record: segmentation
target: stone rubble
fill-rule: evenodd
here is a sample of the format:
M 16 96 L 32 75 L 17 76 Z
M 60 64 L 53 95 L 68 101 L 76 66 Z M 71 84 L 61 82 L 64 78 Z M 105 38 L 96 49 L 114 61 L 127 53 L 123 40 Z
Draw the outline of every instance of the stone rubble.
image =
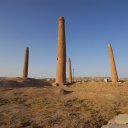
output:
M 120 114 L 114 117 L 114 118 L 109 121 L 107 125 L 104 125 L 100 128 L 128 128 L 128 114 Z

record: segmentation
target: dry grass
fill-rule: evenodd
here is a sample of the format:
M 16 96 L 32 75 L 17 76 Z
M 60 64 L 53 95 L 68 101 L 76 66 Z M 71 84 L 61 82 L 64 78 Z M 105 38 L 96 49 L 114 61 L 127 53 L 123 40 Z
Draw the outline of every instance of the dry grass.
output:
M 99 128 L 109 120 L 116 115 L 120 113 L 128 113 L 128 86 L 127 82 L 114 85 L 110 83 L 96 82 L 85 82 L 84 84 L 76 83 L 70 86 L 53 87 L 48 84 L 45 86 L 46 82 L 36 82 L 41 85 L 36 85 L 31 87 L 30 84 L 31 82 L 25 84 L 27 87 L 18 87 L 13 88 L 11 82 L 11 88 L 0 88 L 0 128 Z M 21 83 L 20 84 L 24 83 L 20 78 Z M 13 80 L 17 82 L 14 78 Z

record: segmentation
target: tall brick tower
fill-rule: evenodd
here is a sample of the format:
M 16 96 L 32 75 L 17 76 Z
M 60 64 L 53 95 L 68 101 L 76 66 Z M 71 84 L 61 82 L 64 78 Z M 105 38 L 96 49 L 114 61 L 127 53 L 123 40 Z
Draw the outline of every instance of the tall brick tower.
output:
M 72 59 L 68 58 L 68 82 L 71 83 L 72 83 L 72 73 L 71 64 L 71 60 Z
M 25 51 L 24 61 L 23 72 L 22 78 L 23 76 L 23 78 L 27 78 L 28 76 L 28 68 L 29 54 L 29 48 L 27 47 Z
M 59 17 L 58 24 L 58 41 L 57 56 L 57 60 L 56 75 L 56 83 L 64 84 L 66 81 L 66 47 L 65 32 L 65 22 L 64 17 Z
M 110 65 L 111 73 L 111 77 L 112 83 L 114 83 L 118 82 L 118 76 L 116 68 L 116 66 L 114 58 L 113 50 L 111 44 L 108 45 L 108 49 L 110 60 Z

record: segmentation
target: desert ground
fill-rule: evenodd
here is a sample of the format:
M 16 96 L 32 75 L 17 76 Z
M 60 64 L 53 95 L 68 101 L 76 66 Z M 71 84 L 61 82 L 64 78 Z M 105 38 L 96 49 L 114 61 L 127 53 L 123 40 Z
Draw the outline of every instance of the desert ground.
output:
M 127 80 L 120 82 L 116 84 L 112 84 L 111 82 L 106 83 L 102 80 L 98 79 L 99 80 L 91 79 L 81 80 L 69 85 L 52 86 L 54 82 L 53 80 L 35 79 L 30 78 L 26 79 L 18 78 L 0 78 L 0 128 L 100 128 L 103 124 L 107 124 L 107 122 L 115 116 L 121 113 L 128 113 L 128 82 Z

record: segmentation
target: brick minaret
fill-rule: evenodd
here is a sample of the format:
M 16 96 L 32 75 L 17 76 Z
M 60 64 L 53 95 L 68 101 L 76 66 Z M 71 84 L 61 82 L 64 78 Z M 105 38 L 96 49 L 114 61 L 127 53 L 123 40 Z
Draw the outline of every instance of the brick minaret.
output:
M 27 78 L 28 74 L 28 67 L 29 55 L 29 48 L 27 47 L 25 51 L 24 61 L 23 72 L 23 77 L 22 75 L 23 78 Z
M 66 81 L 66 47 L 65 32 L 65 22 L 64 17 L 59 17 L 58 24 L 58 41 L 57 56 L 57 60 L 56 75 L 56 83 L 64 84 Z
M 69 57 L 68 59 L 68 82 L 71 83 L 72 83 L 72 72 L 71 65 L 71 61 Z
M 113 50 L 111 44 L 108 45 L 108 50 L 110 59 L 110 63 L 111 73 L 111 77 L 112 83 L 114 83 L 118 82 L 118 76 L 116 68 L 116 66 L 114 58 Z

